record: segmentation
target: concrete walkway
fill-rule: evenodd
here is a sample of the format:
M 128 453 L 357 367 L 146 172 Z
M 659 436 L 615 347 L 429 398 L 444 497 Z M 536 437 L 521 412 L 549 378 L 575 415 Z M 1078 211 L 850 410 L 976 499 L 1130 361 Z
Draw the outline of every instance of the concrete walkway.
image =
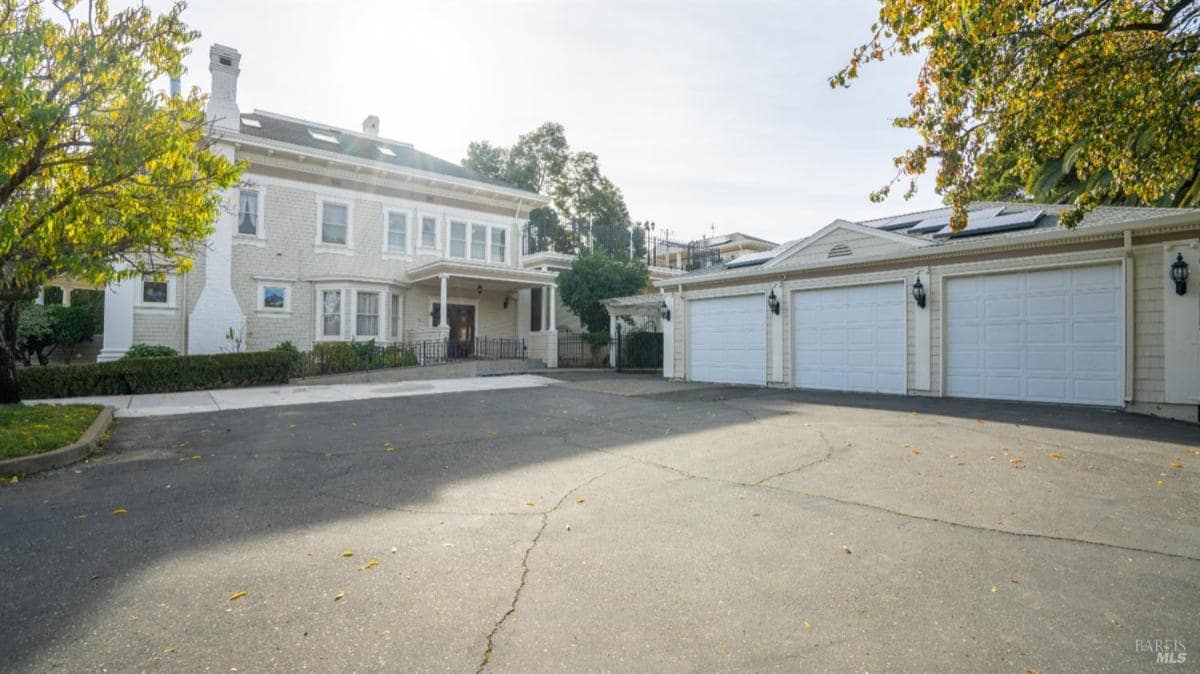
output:
M 93 403 L 114 406 L 116 417 L 144 417 L 202 413 L 230 410 L 409 396 L 539 387 L 557 383 L 554 379 L 533 375 L 495 376 L 384 383 L 280 386 L 213 390 L 173 393 L 105 396 L 33 400 L 26 404 Z

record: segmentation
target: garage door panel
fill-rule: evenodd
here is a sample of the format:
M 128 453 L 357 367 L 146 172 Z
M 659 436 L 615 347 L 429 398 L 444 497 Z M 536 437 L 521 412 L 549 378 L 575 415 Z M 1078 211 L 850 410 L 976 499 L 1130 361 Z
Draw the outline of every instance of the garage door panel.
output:
M 1072 299 L 1072 311 L 1075 316 L 1097 315 L 1104 316 L 1111 316 L 1116 312 L 1117 295 L 1109 290 L 1101 290 L 1092 292 L 1076 294 Z
M 1022 360 L 1021 353 L 1017 351 L 991 351 L 986 353 L 985 360 L 987 368 L 991 370 L 1020 370 L 1022 366 Z
M 1025 316 L 1030 318 L 1064 316 L 1066 305 L 1066 298 L 1061 295 L 1057 296 L 1034 296 L 1026 298 L 1025 307 Z
M 766 340 L 765 300 L 757 295 L 742 296 L 690 301 L 689 308 L 690 379 L 697 381 L 728 383 L 765 384 Z
M 793 293 L 793 384 L 797 387 L 860 391 L 876 391 L 902 393 L 906 391 L 906 343 L 904 288 L 902 282 L 864 286 L 820 289 Z M 818 339 L 811 339 L 815 332 Z
M 1017 324 L 992 324 L 985 327 L 985 344 L 989 346 L 1004 346 L 1021 344 L 1023 335 L 1023 325 Z
M 1108 264 L 1086 267 L 1009 273 L 967 278 L 946 279 L 945 349 L 946 393 L 950 395 L 1089 404 L 1121 405 L 1123 396 L 1124 336 L 1121 265 Z

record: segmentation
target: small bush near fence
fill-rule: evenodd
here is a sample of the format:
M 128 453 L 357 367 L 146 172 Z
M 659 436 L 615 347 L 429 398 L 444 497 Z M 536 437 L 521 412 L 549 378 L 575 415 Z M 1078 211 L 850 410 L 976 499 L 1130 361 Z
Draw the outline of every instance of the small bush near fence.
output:
M 123 358 L 129 359 L 144 358 L 153 358 L 176 357 L 180 355 L 174 348 L 165 345 L 145 344 L 133 344 L 127 351 Z
M 373 340 L 364 342 L 332 342 L 315 344 L 311 352 L 305 353 L 300 352 L 288 341 L 275 348 L 288 354 L 292 369 L 293 376 L 306 376 L 349 372 L 396 367 L 416 366 L 419 362 L 415 351 L 412 347 L 402 344 L 378 345 Z
M 28 399 L 84 396 L 174 392 L 278 384 L 288 382 L 291 365 L 287 355 L 278 351 L 125 359 L 112 362 L 54 367 L 23 368 L 16 372 L 22 396 Z

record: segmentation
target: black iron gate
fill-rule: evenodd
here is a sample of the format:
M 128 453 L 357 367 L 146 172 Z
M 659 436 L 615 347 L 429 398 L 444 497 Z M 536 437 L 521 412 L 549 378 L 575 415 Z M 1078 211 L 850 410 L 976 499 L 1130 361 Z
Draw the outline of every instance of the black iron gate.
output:
M 636 330 L 625 333 L 618 322 L 617 329 L 617 334 L 614 342 L 616 367 L 617 371 L 634 370 L 661 370 L 663 366 L 663 333 Z

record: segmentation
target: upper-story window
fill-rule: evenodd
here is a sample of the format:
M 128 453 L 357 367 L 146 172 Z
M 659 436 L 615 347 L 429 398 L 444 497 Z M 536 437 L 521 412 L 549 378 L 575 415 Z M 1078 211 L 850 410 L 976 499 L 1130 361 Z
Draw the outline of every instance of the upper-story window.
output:
M 466 258 L 467 254 L 467 223 L 459 221 L 451 221 L 450 226 L 450 238 L 449 253 L 450 257 Z
M 424 248 L 437 248 L 437 219 L 435 216 L 421 215 L 420 246 Z
M 260 228 L 259 200 L 260 194 L 257 190 L 243 189 L 239 191 L 238 235 L 259 236 Z
M 478 260 L 486 260 L 487 252 L 487 242 L 488 228 L 482 225 L 472 225 L 471 230 L 471 259 Z
M 332 202 L 322 202 L 321 215 L 321 224 L 320 241 L 325 244 L 342 245 L 347 245 L 349 240 L 349 208 L 347 204 Z
M 389 211 L 387 214 L 385 244 L 385 253 L 402 254 L 407 253 L 408 247 L 408 215 L 403 212 Z
M 507 261 L 506 252 L 507 252 L 506 239 L 507 230 L 503 228 L 493 228 L 491 231 L 491 258 L 492 262 L 503 263 Z

